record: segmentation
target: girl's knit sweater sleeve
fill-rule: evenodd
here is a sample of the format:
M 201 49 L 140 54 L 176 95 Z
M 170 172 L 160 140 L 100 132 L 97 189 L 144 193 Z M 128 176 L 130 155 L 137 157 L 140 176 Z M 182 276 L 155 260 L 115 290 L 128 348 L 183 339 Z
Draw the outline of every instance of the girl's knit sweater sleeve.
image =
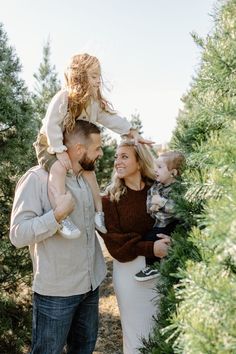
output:
M 103 208 L 105 215 L 105 222 L 108 232 L 105 234 L 101 234 L 107 248 L 112 257 L 121 262 L 126 262 L 134 260 L 138 256 L 143 256 L 151 258 L 154 258 L 153 249 L 153 241 L 143 241 L 142 236 L 152 227 L 153 221 L 150 220 L 144 207 L 144 219 L 142 220 L 143 209 L 139 212 L 134 210 L 130 214 L 130 206 L 125 204 L 119 209 L 116 202 L 111 202 L 108 197 L 103 197 Z M 136 203 L 134 209 L 138 208 Z
M 118 134 L 122 136 L 129 133 L 131 128 L 132 128 L 130 122 L 124 117 L 122 117 L 114 112 L 110 111 L 112 112 L 105 111 L 99 108 L 98 110 L 97 121 L 100 124 Z
M 46 134 L 48 142 L 49 147 L 48 148 L 48 152 L 52 154 L 56 153 L 60 153 L 67 150 L 67 147 L 63 143 L 63 122 L 65 117 L 67 113 L 68 99 L 68 92 L 65 90 L 60 90 L 52 99 L 48 107 L 45 117 L 42 122 L 43 124 L 41 129 L 41 133 Z

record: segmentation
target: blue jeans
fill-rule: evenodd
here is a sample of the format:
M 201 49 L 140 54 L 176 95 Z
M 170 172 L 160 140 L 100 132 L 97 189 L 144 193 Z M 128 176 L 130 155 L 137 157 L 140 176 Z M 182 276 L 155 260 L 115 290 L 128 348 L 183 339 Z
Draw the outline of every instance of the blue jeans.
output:
M 61 354 L 66 343 L 66 354 L 92 354 L 96 343 L 98 327 L 98 311 L 99 287 L 96 290 L 80 295 L 65 297 L 47 296 L 34 293 L 33 304 L 32 342 L 32 347 L 31 354 Z

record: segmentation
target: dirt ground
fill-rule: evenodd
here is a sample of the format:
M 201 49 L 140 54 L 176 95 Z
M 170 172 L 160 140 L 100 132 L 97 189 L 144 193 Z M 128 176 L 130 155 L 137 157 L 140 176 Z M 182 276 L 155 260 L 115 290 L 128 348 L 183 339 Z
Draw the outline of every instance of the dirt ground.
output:
M 122 354 L 122 334 L 117 303 L 113 288 L 112 279 L 112 259 L 107 250 L 103 246 L 103 251 L 108 271 L 105 279 L 100 287 L 100 300 L 99 304 L 100 318 L 98 337 L 95 354 Z

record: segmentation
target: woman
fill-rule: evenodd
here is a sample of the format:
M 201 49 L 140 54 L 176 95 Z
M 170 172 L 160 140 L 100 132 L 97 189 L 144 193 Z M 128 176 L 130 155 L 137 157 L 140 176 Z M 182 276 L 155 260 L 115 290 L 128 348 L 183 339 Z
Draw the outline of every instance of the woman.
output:
M 114 172 L 111 183 L 107 189 L 106 194 L 103 198 L 103 204 L 106 224 L 108 232 L 105 234 L 101 234 L 108 250 L 114 259 L 113 264 L 113 281 L 118 303 L 120 313 L 123 335 L 123 354 L 135 354 L 139 352 L 138 348 L 142 346 L 141 338 L 147 338 L 153 326 L 153 317 L 157 312 L 156 304 L 152 301 L 156 294 L 155 289 L 155 285 L 156 279 L 143 282 L 139 282 L 134 279 L 134 275 L 145 265 L 145 257 L 153 258 L 156 257 L 164 258 L 167 254 L 170 239 L 167 235 L 158 234 L 162 238 L 156 241 L 143 241 L 142 238 L 153 226 L 154 221 L 146 211 L 146 206 L 147 192 L 155 179 L 153 159 L 148 147 L 142 144 L 135 145 L 132 141 L 122 141 L 118 147 L 115 157 L 114 168 Z

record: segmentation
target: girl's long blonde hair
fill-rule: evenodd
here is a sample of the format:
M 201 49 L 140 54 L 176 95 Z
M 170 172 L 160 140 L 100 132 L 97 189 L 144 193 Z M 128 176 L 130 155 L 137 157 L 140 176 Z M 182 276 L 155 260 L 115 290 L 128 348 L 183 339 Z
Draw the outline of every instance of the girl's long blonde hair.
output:
M 155 176 L 154 163 L 154 158 L 149 147 L 145 144 L 140 144 L 135 145 L 133 140 L 125 140 L 121 141 L 117 148 L 125 146 L 133 147 L 138 164 L 139 162 L 141 177 L 146 184 L 151 185 L 155 179 L 156 175 Z M 119 201 L 121 196 L 125 194 L 127 190 L 124 180 L 119 178 L 116 173 L 114 168 L 112 176 L 111 182 L 106 189 L 105 194 L 108 194 L 111 201 Z
M 100 69 L 100 64 L 98 59 L 94 56 L 93 56 L 86 53 L 82 54 L 78 54 L 73 56 L 70 61 L 66 71 L 64 75 L 66 82 L 66 87 L 68 91 L 68 112 L 65 118 L 64 123 L 64 127 L 67 132 L 71 132 L 74 128 L 76 119 L 81 113 L 83 109 L 87 110 L 86 109 L 92 97 L 92 92 L 91 92 L 88 80 L 88 70 L 96 66 Z M 97 99 L 102 110 L 110 112 L 111 114 L 112 106 L 102 95 L 99 87 L 98 92 Z M 101 80 L 102 83 L 102 77 Z

